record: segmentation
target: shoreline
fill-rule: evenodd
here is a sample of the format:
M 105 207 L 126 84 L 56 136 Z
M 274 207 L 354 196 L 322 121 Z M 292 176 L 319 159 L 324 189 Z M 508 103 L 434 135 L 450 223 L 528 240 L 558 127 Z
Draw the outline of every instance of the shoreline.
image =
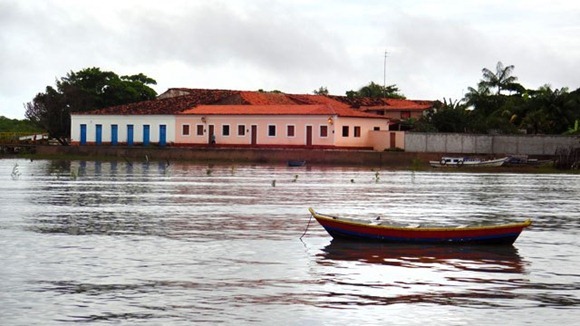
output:
M 562 170 L 556 169 L 552 166 L 514 166 L 465 168 L 432 168 L 429 164 L 429 160 L 437 160 L 448 153 L 412 153 L 400 151 L 387 151 L 381 152 L 373 151 L 325 149 L 247 148 L 215 147 L 192 148 L 172 147 L 161 148 L 157 147 L 80 146 L 60 146 L 40 145 L 35 147 L 35 152 L 5 155 L 1 155 L 0 158 L 12 158 L 66 160 L 120 161 L 135 162 L 160 161 L 176 161 L 209 164 L 263 164 L 286 165 L 288 161 L 305 161 L 308 166 L 346 166 L 367 167 L 375 169 L 450 172 L 457 172 L 518 173 L 562 173 L 579 174 L 579 170 Z M 473 154 L 468 156 L 490 156 Z M 498 153 L 497 157 L 505 156 Z

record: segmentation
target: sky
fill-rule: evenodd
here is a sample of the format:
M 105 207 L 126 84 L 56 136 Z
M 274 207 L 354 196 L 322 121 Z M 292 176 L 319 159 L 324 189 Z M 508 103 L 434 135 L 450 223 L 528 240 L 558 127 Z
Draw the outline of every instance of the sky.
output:
M 310 94 L 321 87 L 326 87 L 331 95 L 345 95 L 346 91 L 359 89 L 372 81 L 379 84 L 396 85 L 407 98 L 421 100 L 461 100 L 469 87 L 475 87 L 481 79 L 483 67 L 494 71 L 498 61 L 515 67 L 513 74 L 524 87 L 534 89 L 547 84 L 554 88 L 568 87 L 571 91 L 580 87 L 580 1 L 546 0 L 442 0 L 438 1 L 400 0 L 147 0 L 0 0 L 0 115 L 13 119 L 24 119 L 25 104 L 69 72 L 94 67 L 121 75 L 145 74 L 158 82 L 152 86 L 159 94 L 170 88 L 189 88 L 280 91 L 285 93 Z

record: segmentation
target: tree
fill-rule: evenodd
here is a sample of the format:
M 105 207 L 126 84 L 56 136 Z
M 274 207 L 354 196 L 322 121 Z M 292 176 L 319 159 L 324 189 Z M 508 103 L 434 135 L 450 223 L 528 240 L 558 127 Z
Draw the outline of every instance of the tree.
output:
M 517 83 L 517 77 L 511 75 L 515 67 L 512 64 L 506 67 L 498 61 L 495 73 L 486 68 L 482 69 L 483 76 L 481 81 L 477 84 L 477 88 L 469 87 L 464 99 L 466 105 L 473 109 L 470 114 L 469 125 L 470 132 L 483 133 L 495 132 L 508 133 L 513 133 L 519 131 L 515 123 L 517 116 L 516 111 L 522 100 L 522 96 L 526 91 L 524 87 Z M 508 90 L 516 94 L 506 95 L 502 94 L 502 90 Z
M 520 91 L 524 88 L 521 85 L 516 83 L 517 77 L 511 75 L 515 67 L 512 65 L 504 66 L 501 61 L 496 64 L 496 72 L 494 73 L 490 70 L 486 68 L 482 68 L 483 78 L 479 85 L 492 89 L 497 89 L 496 95 L 500 95 L 502 90 Z
M 555 89 L 554 91 L 549 85 L 545 85 L 534 91 L 530 91 L 531 95 L 524 105 L 525 113 L 522 120 L 522 127 L 527 129 L 534 133 L 557 134 L 565 133 L 573 125 L 577 115 L 578 106 L 570 105 L 573 101 L 571 96 L 567 88 Z
M 67 140 L 70 136 L 70 112 L 84 112 L 107 107 L 154 99 L 157 93 L 147 85 L 155 85 L 156 81 L 141 73 L 129 76 L 119 76 L 113 72 L 101 70 L 93 67 L 70 73 L 56 81 L 56 89 L 50 86 L 46 87 L 45 92 L 38 93 L 31 102 L 25 104 L 26 109 L 25 116 L 37 126 L 47 131 L 50 137 L 55 139 L 64 145 L 68 144 Z
M 437 102 L 434 109 L 430 110 L 427 114 L 420 119 L 415 126 L 415 131 L 462 133 L 467 131 L 469 123 L 469 112 L 467 109 L 467 105 L 463 101 L 443 99 L 443 102 Z
M 4 116 L 0 116 L 0 133 L 5 132 L 32 133 L 30 134 L 39 133 L 43 131 L 34 125 L 28 120 L 24 119 L 22 120 L 14 119 L 10 119 Z
M 390 98 L 405 99 L 404 95 L 400 93 L 400 91 L 396 85 L 382 86 L 371 81 L 368 85 L 364 86 L 357 91 L 347 91 L 346 96 L 350 98 L 358 97 L 381 98 Z
M 329 92 L 327 88 L 322 86 L 317 90 L 315 90 L 312 92 L 316 95 L 329 95 Z
M 48 85 L 44 93 L 39 93 L 34 97 L 33 101 L 26 104 L 26 111 L 25 115 L 32 123 L 48 132 L 49 138 L 54 138 L 62 144 L 66 146 L 68 137 L 70 133 L 70 113 L 64 99 L 64 95 Z

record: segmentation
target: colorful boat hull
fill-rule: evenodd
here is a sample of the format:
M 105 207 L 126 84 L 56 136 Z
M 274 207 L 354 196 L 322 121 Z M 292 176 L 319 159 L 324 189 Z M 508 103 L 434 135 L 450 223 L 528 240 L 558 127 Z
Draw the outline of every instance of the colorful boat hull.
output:
M 429 161 L 430 165 L 435 168 L 450 167 L 456 167 L 454 168 L 463 167 L 499 167 L 504 165 L 507 161 L 508 157 L 501 158 L 497 159 L 487 160 L 473 159 L 462 157 L 442 157 L 441 161 Z
M 343 239 L 367 241 L 401 243 L 446 244 L 475 244 L 498 245 L 509 245 L 514 243 L 524 228 L 532 225 L 530 220 L 519 223 L 496 225 L 465 227 L 424 227 L 383 225 L 377 222 L 360 221 L 351 219 L 345 219 L 317 213 L 310 208 L 311 214 L 326 231 L 335 239 Z

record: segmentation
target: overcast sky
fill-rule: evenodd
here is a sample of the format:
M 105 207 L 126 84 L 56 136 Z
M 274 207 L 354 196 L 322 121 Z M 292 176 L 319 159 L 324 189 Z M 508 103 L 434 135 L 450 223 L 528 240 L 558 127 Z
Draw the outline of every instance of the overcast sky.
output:
M 0 0 L 0 115 L 21 120 L 24 116 L 24 104 L 68 72 L 93 67 L 123 75 L 143 73 L 159 82 L 154 88 L 159 94 L 172 87 L 250 90 L 279 90 L 286 93 L 308 94 L 324 85 L 333 95 L 344 95 L 346 91 L 360 88 L 372 81 L 383 85 L 386 70 L 386 85 L 396 84 L 407 98 L 433 100 L 462 98 L 468 87 L 477 85 L 484 67 L 494 70 L 498 61 L 515 66 L 514 74 L 526 88 L 536 88 L 549 83 L 553 88 L 569 87 L 571 91 L 580 87 L 580 1 L 547 0 L 443 0 L 439 1 L 387 0 L 238 0 L 173 0 L 155 1 L 137 0 L 91 1 L 69 0 Z

